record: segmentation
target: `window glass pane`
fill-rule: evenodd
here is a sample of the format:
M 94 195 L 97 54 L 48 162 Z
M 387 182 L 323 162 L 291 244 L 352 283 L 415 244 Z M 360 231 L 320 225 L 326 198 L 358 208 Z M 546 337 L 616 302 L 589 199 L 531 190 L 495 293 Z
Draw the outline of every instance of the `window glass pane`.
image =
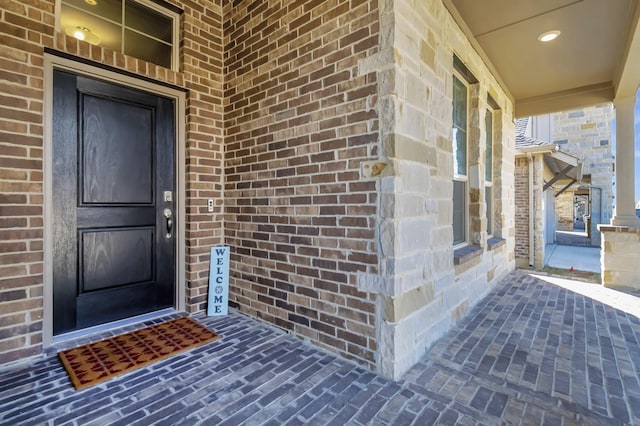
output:
M 456 244 L 463 243 L 466 239 L 465 233 L 466 187 L 466 182 L 462 181 L 453 181 L 454 188 L 453 189 L 453 229 L 454 245 Z
M 453 137 L 454 173 L 461 175 L 466 176 L 467 172 L 467 160 L 466 156 L 467 152 L 467 88 L 459 79 L 454 76 L 453 81 Z
M 145 34 L 152 36 L 152 37 L 166 42 L 170 44 L 172 41 L 172 33 L 173 27 L 171 19 L 161 14 L 154 10 L 139 4 L 130 1 L 126 1 L 125 22 L 126 28 L 134 29 Z
M 466 176 L 467 173 L 466 168 L 467 161 L 466 154 L 467 154 L 466 143 L 467 138 L 466 136 L 466 132 L 459 129 L 453 128 L 453 140 L 454 162 L 454 172 L 459 175 Z
M 487 233 L 491 236 L 493 233 L 493 198 L 492 200 L 493 195 L 492 186 L 485 186 L 485 193 L 487 221 Z
M 169 68 L 171 67 L 171 46 L 157 41 L 130 30 L 125 30 L 125 44 L 124 53 L 144 60 L 150 62 Z
M 94 5 L 93 2 L 87 2 L 84 0 L 64 0 L 61 4 L 71 6 L 72 9 L 81 10 L 85 12 L 117 23 L 121 23 L 122 11 L 122 0 L 102 0 L 96 1 Z M 63 16 L 64 18 L 64 11 Z
M 467 89 L 465 85 L 458 78 L 454 76 L 453 93 L 453 122 L 455 127 L 461 128 L 466 130 L 467 126 Z
M 62 0 L 60 11 L 60 24 L 65 33 L 85 40 L 93 44 L 169 68 L 176 66 L 173 61 L 175 41 L 174 26 L 176 15 L 169 11 L 157 10 L 137 3 L 132 0 Z
M 492 156 L 493 134 L 493 126 L 492 111 L 487 109 L 485 118 L 486 134 L 486 168 L 485 166 L 486 175 L 485 180 L 490 182 L 492 179 Z
M 98 38 L 97 45 L 106 48 L 117 51 L 121 51 L 121 29 L 120 25 L 108 21 L 66 5 L 62 3 L 61 12 L 61 19 L 60 23 L 63 30 L 68 34 L 72 35 L 74 30 L 79 27 L 85 28 Z M 92 42 L 88 37 L 86 41 Z

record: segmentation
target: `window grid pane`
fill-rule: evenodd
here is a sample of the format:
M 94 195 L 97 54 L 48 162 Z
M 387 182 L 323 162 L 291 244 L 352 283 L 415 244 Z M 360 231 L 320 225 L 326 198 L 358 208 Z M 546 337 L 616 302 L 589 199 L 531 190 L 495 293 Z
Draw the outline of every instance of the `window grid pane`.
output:
M 134 57 L 169 68 L 174 67 L 174 48 L 175 41 L 174 26 L 175 14 L 169 11 L 161 11 L 130 0 L 125 3 L 121 0 L 101 0 L 93 6 L 81 0 L 62 0 L 62 5 L 60 13 L 60 25 L 69 34 L 66 27 L 84 27 L 99 38 L 98 44 L 102 47 L 120 52 Z
M 454 173 L 461 176 L 467 176 L 467 110 L 468 106 L 467 95 L 467 88 L 455 75 L 453 78 L 453 142 L 454 166 Z
M 493 134 L 493 119 L 491 110 L 487 110 L 485 118 L 486 136 L 486 156 L 485 179 L 486 181 L 491 182 L 492 180 L 492 156 Z
M 172 42 L 172 21 L 170 17 L 161 14 L 156 11 L 142 5 L 129 0 L 130 1 L 126 1 L 125 18 L 125 24 L 127 28 L 134 30 L 152 38 L 163 41 L 170 45 Z
M 453 245 L 465 242 L 466 238 L 466 182 L 462 181 L 454 180 L 453 185 L 454 185 L 453 192 Z
M 486 211 L 487 221 L 487 234 L 492 236 L 493 232 L 493 186 L 486 186 L 485 189 Z

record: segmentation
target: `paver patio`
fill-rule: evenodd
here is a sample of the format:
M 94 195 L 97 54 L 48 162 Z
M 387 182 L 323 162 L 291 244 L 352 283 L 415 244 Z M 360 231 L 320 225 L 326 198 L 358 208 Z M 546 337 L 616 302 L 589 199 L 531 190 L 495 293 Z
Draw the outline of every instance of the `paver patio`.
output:
M 75 391 L 55 353 L 31 366 L 0 372 L 0 424 L 75 424 L 79 425 L 180 424 L 252 425 L 347 424 L 485 425 L 508 424 L 535 425 L 616 425 L 640 423 L 640 321 L 633 309 L 640 301 L 625 293 L 615 294 L 620 309 L 520 271 L 513 272 L 486 297 L 399 382 L 390 381 L 261 322 L 233 311 L 224 318 L 195 318 L 223 335 L 222 339 L 83 391 Z

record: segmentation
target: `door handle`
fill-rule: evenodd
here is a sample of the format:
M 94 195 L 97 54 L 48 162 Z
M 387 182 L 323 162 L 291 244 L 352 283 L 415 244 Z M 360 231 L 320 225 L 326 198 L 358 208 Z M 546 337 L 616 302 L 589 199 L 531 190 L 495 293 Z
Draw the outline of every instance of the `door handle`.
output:
M 166 234 L 166 238 L 169 239 L 172 237 L 172 228 L 173 226 L 172 213 L 171 209 L 167 208 L 165 208 L 163 212 L 164 215 L 166 219 L 166 228 L 167 232 Z

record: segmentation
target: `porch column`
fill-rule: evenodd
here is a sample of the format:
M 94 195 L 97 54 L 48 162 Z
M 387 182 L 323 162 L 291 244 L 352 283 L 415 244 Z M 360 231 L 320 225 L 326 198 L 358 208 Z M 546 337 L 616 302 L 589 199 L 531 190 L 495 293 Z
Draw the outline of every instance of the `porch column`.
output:
M 635 93 L 632 97 L 619 98 L 614 101 L 616 112 L 616 209 L 610 225 L 598 225 L 602 237 L 601 244 L 601 254 L 602 284 L 606 287 L 621 287 L 640 291 L 640 266 L 638 262 L 638 253 L 640 253 L 640 222 L 635 215 L 634 164 L 635 160 L 634 139 L 634 117 Z
M 634 118 L 634 110 L 636 99 L 635 95 L 623 98 L 619 98 L 614 101 L 616 112 L 616 188 L 616 206 L 615 213 L 610 223 L 615 226 L 624 226 L 640 228 L 640 223 L 637 218 L 635 212 L 635 173 Z

